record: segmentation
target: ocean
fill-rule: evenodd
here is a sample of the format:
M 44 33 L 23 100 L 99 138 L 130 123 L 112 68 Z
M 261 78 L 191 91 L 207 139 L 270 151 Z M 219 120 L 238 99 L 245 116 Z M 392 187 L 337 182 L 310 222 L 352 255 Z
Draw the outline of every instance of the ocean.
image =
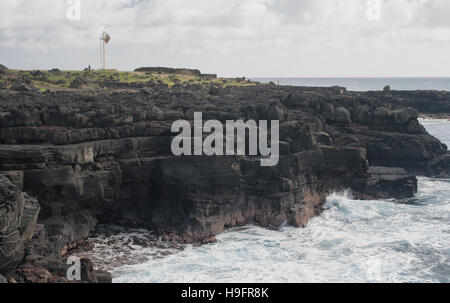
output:
M 325 211 L 319 216 L 312 219 L 306 228 L 301 229 L 283 225 L 279 230 L 269 230 L 252 225 L 241 228 L 230 229 L 217 237 L 217 243 L 200 246 L 174 246 L 160 241 L 155 235 L 148 231 L 106 227 L 91 239 L 96 245 L 90 256 L 95 263 L 112 272 L 114 283 L 143 282 L 149 283 L 170 282 L 373 282 L 450 282 L 450 179 L 436 179 L 419 177 L 419 192 L 414 198 L 399 200 L 384 200 L 362 201 L 356 200 L 347 192 L 336 193 L 328 197 Z M 279 79 L 281 84 L 320 86 L 342 85 L 351 90 L 379 90 L 388 84 L 394 89 L 435 89 L 450 90 L 450 79 L 380 79 L 334 79 L 328 78 Z M 420 119 L 428 131 L 450 147 L 450 120 Z M 265 82 L 279 80 L 266 78 Z M 253 80 L 264 81 L 260 78 Z
M 393 90 L 415 90 L 419 89 L 424 90 L 441 90 L 450 91 L 450 78 L 261 78 L 256 77 L 248 79 L 259 82 L 266 83 L 271 81 L 277 84 L 283 85 L 304 86 L 310 86 L 323 87 L 338 86 L 345 87 L 350 91 L 370 91 L 381 90 L 388 84 Z
M 108 265 L 113 275 L 113 281 L 117 283 L 202 282 L 389 282 L 450 282 L 450 179 L 435 179 L 420 177 L 419 182 L 419 191 L 415 197 L 410 199 L 361 201 L 353 199 L 348 192 L 336 193 L 328 197 L 326 205 L 327 210 L 320 216 L 312 219 L 305 229 L 283 226 L 278 231 L 270 230 L 251 225 L 243 228 L 230 229 L 217 237 L 218 242 L 198 247 L 193 246 L 175 247 L 158 241 L 156 236 L 144 230 L 131 230 L 117 229 L 113 237 L 98 236 L 91 240 L 98 244 L 93 252 L 94 261 Z M 420 120 L 429 132 L 450 146 L 450 120 L 425 120 Z M 149 240 L 154 243 L 145 247 L 138 244 Z M 130 263 L 135 265 L 121 265 Z

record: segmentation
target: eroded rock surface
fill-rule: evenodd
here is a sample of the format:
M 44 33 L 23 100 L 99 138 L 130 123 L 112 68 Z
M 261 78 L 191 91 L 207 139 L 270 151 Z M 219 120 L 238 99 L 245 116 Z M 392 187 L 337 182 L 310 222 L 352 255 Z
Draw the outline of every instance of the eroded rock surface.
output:
M 273 229 L 286 222 L 299 227 L 305 226 L 310 218 L 320 213 L 326 196 L 333 192 L 349 188 L 361 199 L 410 197 L 418 190 L 415 175 L 447 175 L 449 170 L 449 155 L 445 146 L 427 133 L 417 120 L 419 112 L 402 104 L 413 104 L 414 94 L 397 96 L 393 91 L 389 98 L 370 93 L 342 93 L 340 88 L 279 87 L 272 84 L 241 87 L 210 85 L 188 85 L 124 84 L 111 83 L 111 90 L 104 92 L 0 92 L 0 274 L 15 271 L 12 275 L 16 281 L 33 282 L 65 281 L 63 273 L 67 267 L 62 261 L 93 229 L 98 222 L 153 228 L 168 240 L 185 243 L 207 243 L 227 227 L 255 223 Z M 170 150 L 172 122 L 179 119 L 192 120 L 194 112 L 203 112 L 203 120 L 280 120 L 281 159 L 276 167 L 260 167 L 259 157 L 174 157 Z M 109 281 L 109 276 L 103 272 L 97 275 L 87 259 L 84 276 L 87 281 Z

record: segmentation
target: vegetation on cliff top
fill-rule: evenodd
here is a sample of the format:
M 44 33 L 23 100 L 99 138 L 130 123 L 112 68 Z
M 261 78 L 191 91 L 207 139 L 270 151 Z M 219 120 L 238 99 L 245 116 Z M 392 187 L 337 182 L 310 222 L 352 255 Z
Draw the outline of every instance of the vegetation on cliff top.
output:
M 214 75 L 199 75 L 186 72 L 180 72 L 142 71 L 126 72 L 114 70 L 96 70 L 74 71 L 63 71 L 56 69 L 45 71 L 41 71 L 3 70 L 0 74 L 0 90 L 23 91 L 34 90 L 38 90 L 42 92 L 48 91 L 75 90 L 124 89 L 131 89 L 138 86 L 166 85 L 170 87 L 176 85 L 216 85 L 224 87 L 229 86 L 244 86 L 255 85 L 255 83 L 242 78 L 218 78 Z

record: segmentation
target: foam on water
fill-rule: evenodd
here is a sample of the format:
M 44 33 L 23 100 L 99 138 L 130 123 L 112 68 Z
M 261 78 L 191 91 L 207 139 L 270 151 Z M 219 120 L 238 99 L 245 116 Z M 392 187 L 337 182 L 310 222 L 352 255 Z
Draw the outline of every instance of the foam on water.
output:
M 134 229 L 105 225 L 99 225 L 94 233 L 90 235 L 89 240 L 94 249 L 73 254 L 79 257 L 88 257 L 94 263 L 96 268 L 109 271 L 124 265 L 140 264 L 145 262 L 150 259 L 159 259 L 182 250 L 183 246 L 163 241 L 155 233 L 142 229 Z
M 450 179 L 439 179 L 419 178 L 419 191 L 415 198 L 402 200 L 357 201 L 347 193 L 334 194 L 327 198 L 326 210 L 322 215 L 311 220 L 307 228 L 301 229 L 284 226 L 278 231 L 268 230 L 254 226 L 229 230 L 217 237 L 218 243 L 197 247 L 187 246 L 182 250 L 159 248 L 153 245 L 145 247 L 133 247 L 127 251 L 141 264 L 120 266 L 112 270 L 114 282 L 450 282 Z M 450 121 L 420 120 L 429 131 L 445 143 L 450 145 L 449 135 Z M 99 241 L 102 245 L 93 255 L 108 251 L 110 259 L 127 254 L 126 247 L 117 253 L 106 244 L 110 237 Z M 115 236 L 117 241 L 128 241 L 135 232 L 123 231 Z M 162 249 L 167 252 L 161 256 L 158 249 Z
M 218 243 L 197 247 L 188 247 L 183 251 L 159 260 L 151 260 L 143 264 L 118 268 L 113 271 L 114 282 L 450 282 L 450 180 L 436 180 L 420 178 L 421 190 L 416 198 L 402 201 L 357 201 L 345 194 L 334 194 L 328 198 L 326 206 L 328 210 L 321 216 L 313 219 L 305 230 L 284 226 L 277 232 L 253 226 L 244 229 L 230 230 L 218 237 Z

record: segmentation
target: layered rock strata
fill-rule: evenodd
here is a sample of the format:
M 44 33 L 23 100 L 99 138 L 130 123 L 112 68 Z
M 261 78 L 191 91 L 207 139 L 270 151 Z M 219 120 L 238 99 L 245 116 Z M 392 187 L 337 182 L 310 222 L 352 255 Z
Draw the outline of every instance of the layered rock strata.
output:
M 278 87 L 272 84 L 237 87 L 222 87 L 218 85 L 176 85 L 170 88 L 164 85 L 132 84 L 124 88 L 92 92 L 0 92 L 0 273 L 18 281 L 35 282 L 65 281 L 63 272 L 68 268 L 61 261 L 100 223 L 147 227 L 156 230 L 168 240 L 184 243 L 207 243 L 226 228 L 251 223 L 274 229 L 284 223 L 300 227 L 306 226 L 308 220 L 321 212 L 326 196 L 335 191 L 351 189 L 356 197 L 363 199 L 412 197 L 418 188 L 415 175 L 444 176 L 449 174 L 449 154 L 446 146 L 428 134 L 418 122 L 418 111 L 403 104 L 414 104 L 414 98 L 423 98 L 422 93 L 398 94 L 392 92 L 388 98 L 372 93 L 342 93 L 341 88 Z M 202 112 L 204 120 L 280 120 L 280 158 L 278 166 L 262 168 L 258 157 L 175 157 L 170 150 L 172 122 L 179 119 L 193 120 L 194 112 Z M 107 274 L 95 271 L 85 260 L 85 281 L 108 281 Z

